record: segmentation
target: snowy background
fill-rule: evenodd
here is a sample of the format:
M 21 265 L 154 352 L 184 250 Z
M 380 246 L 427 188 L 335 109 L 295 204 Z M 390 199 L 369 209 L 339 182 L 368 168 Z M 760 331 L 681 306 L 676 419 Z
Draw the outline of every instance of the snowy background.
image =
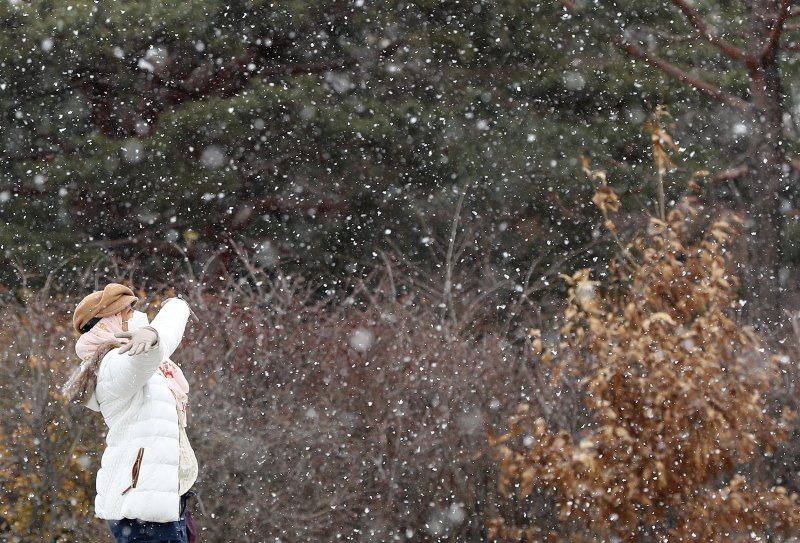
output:
M 189 435 L 201 464 L 197 518 L 204 541 L 576 541 L 793 540 L 800 527 L 796 402 L 800 213 L 798 129 L 800 7 L 789 0 L 527 1 L 259 1 L 0 0 L 0 303 L 4 310 L 0 342 L 0 542 L 110 541 L 105 525 L 93 517 L 94 478 L 105 432 L 101 419 L 61 400 L 57 390 L 76 361 L 70 312 L 84 295 L 113 280 L 131 285 L 152 317 L 164 296 L 184 294 L 199 317 L 175 356 L 191 382 Z

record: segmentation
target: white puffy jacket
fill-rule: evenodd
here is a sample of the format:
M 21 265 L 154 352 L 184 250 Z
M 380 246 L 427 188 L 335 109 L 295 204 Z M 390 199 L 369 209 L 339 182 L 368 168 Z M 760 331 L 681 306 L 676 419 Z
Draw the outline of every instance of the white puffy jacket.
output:
M 157 330 L 159 338 L 156 346 L 148 352 L 138 355 L 119 354 L 116 348 L 105 355 L 99 368 L 95 393 L 88 403 L 89 407 L 100 411 L 108 427 L 105 449 L 96 481 L 95 513 L 98 518 L 119 520 L 125 518 L 157 522 L 179 521 L 179 431 L 175 399 L 168 387 L 165 378 L 158 369 L 161 362 L 172 354 L 180 342 L 189 316 L 189 306 L 182 300 L 176 298 L 164 305 L 150 325 Z M 129 331 L 148 325 L 147 315 L 136 311 L 129 323 Z

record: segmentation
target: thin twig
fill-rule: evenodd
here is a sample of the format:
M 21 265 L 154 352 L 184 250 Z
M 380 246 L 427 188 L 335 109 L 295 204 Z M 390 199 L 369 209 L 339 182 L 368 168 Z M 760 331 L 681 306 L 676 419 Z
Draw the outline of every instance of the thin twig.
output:
M 460 217 L 461 210 L 466 194 L 466 187 L 463 187 L 454 214 L 451 227 L 446 258 L 446 267 L 443 294 L 444 301 L 451 318 L 455 321 L 455 312 L 452 299 L 452 283 L 453 261 L 453 253 Z
M 384 251 L 380 251 L 380 254 L 385 266 L 390 285 L 392 298 L 394 300 L 397 296 L 397 292 L 394 280 L 391 262 L 388 257 Z

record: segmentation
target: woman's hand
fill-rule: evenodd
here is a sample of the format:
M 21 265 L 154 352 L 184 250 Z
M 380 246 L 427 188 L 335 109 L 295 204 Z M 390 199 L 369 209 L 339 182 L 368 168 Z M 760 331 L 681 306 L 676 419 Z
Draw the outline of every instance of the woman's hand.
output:
M 128 343 L 124 344 L 119 350 L 120 355 L 128 351 L 129 356 L 132 356 L 148 352 L 158 343 L 159 338 L 158 333 L 154 328 L 147 326 L 138 329 L 132 332 L 125 332 L 115 333 L 115 337 L 119 338 L 128 339 Z

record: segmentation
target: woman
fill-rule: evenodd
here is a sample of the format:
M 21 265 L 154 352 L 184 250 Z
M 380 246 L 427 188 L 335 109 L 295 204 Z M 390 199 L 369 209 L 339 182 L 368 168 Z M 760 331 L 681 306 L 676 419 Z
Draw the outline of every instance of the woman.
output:
M 134 309 L 138 299 L 130 288 L 112 282 L 102 290 L 90 294 L 79 303 L 73 315 L 73 326 L 80 335 L 75 350 L 82 362 L 65 386 L 65 396 L 101 413 L 108 427 L 106 443 L 96 481 L 97 494 L 95 502 L 96 516 L 106 520 L 118 543 L 163 542 L 191 543 L 194 539 L 194 528 L 187 506 L 191 487 L 197 476 L 197 461 L 185 434 L 188 385 L 179 367 L 169 359 L 181 340 L 190 312 L 187 302 L 177 298 L 167 299 L 153 321 L 149 323 L 146 315 Z

